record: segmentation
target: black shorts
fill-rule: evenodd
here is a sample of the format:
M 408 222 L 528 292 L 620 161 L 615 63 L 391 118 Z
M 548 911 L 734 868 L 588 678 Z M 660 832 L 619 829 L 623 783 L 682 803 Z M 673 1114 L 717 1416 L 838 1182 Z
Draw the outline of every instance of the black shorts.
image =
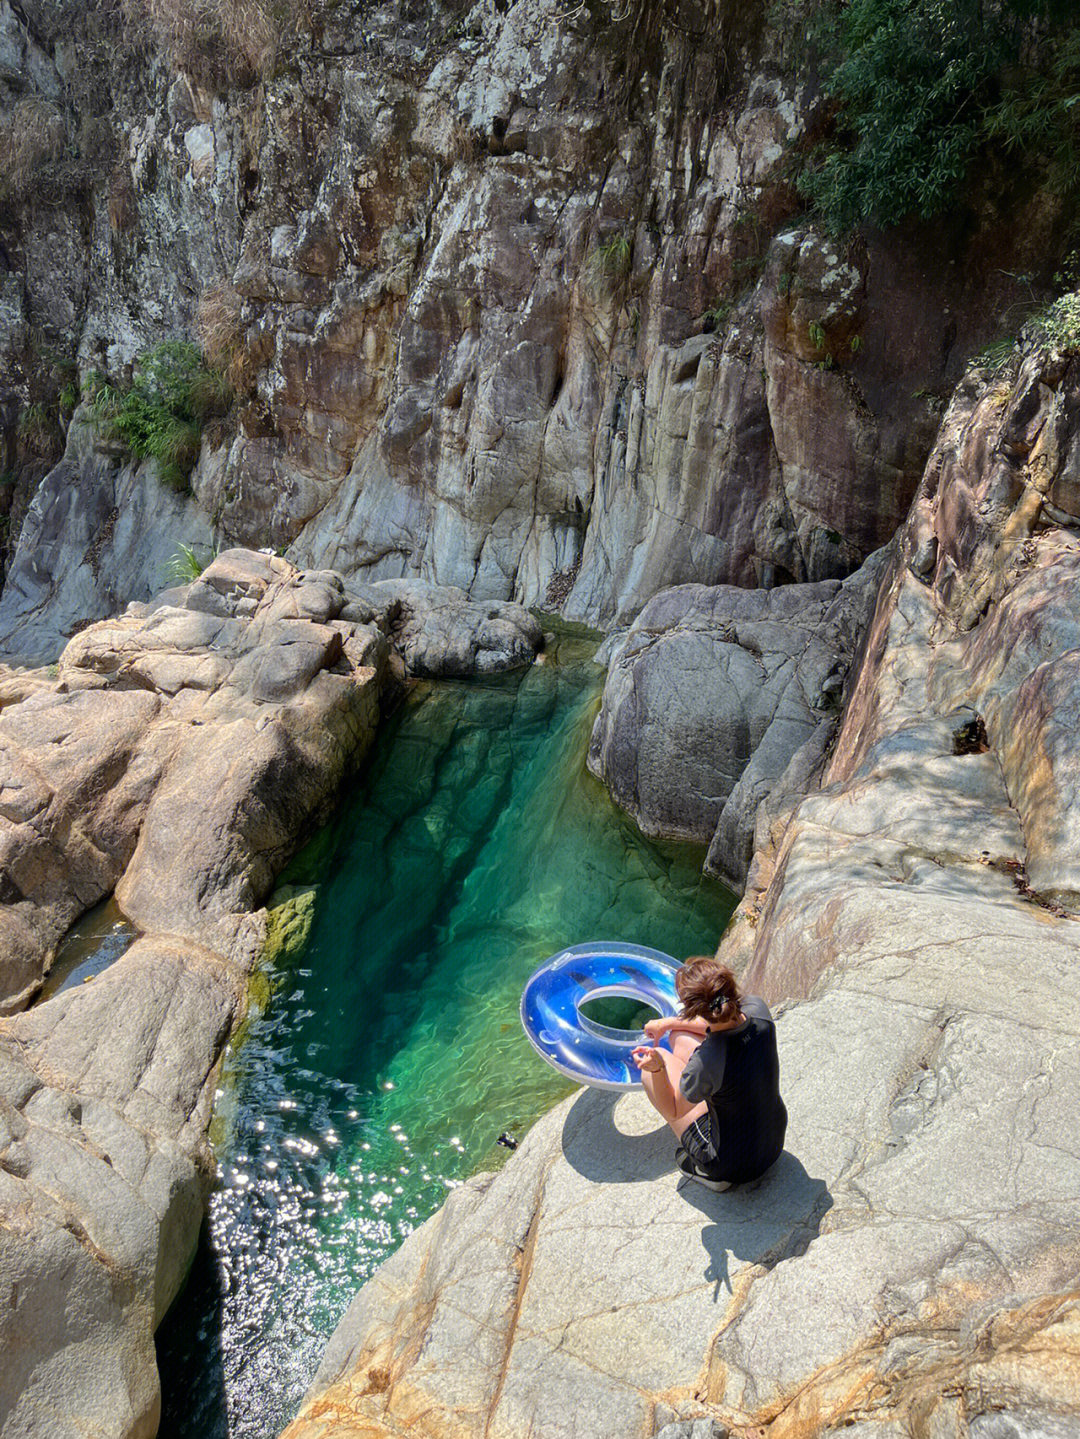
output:
M 784 1130 L 786 1123 L 786 1110 L 781 1109 L 783 1124 L 772 1146 L 758 1153 L 734 1155 L 714 1142 L 712 1114 L 708 1110 L 684 1130 L 675 1156 L 681 1168 L 685 1156 L 699 1172 L 709 1179 L 726 1181 L 733 1185 L 751 1182 L 761 1177 L 776 1161 L 782 1151 Z
M 691 1159 L 695 1167 L 708 1177 L 721 1180 L 728 1177 L 718 1171 L 716 1151 L 712 1140 L 711 1115 L 707 1111 L 686 1128 L 681 1135 L 677 1159 L 681 1158 L 682 1151 Z

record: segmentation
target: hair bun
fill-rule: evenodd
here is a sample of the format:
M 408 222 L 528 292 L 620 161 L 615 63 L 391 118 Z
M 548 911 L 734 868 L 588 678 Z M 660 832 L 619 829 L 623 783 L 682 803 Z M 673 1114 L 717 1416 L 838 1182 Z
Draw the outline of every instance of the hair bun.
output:
M 683 1017 L 704 1019 L 711 1023 L 725 1024 L 730 1019 L 737 1019 L 740 1004 L 739 987 L 733 972 L 714 958 L 705 956 L 693 956 L 685 962 L 676 975 L 676 989 L 681 1002 Z M 725 1017 L 729 1002 L 735 1009 L 735 1017 Z

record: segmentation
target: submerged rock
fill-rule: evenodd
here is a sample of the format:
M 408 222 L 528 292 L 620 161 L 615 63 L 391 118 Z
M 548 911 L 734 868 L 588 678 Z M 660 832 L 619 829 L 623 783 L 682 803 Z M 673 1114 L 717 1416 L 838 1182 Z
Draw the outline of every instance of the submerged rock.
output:
M 581 1094 L 538 1124 L 500 1174 L 459 1189 L 355 1298 L 288 1439 L 394 1435 L 422 1418 L 425 1434 L 542 1434 L 549 1439 L 646 1439 L 665 1425 L 705 1418 L 779 1439 L 863 1434 L 872 1439 L 1074 1431 L 1080 1420 L 1080 1149 L 1072 1103 L 1080 1078 L 1080 903 L 1072 876 L 1072 818 L 1080 807 L 1074 765 L 1059 739 L 1071 725 L 1080 624 L 1080 541 L 1030 499 L 1060 482 L 1055 464 L 1016 465 L 1011 502 L 983 525 L 983 553 L 1001 554 L 991 585 L 959 559 L 972 532 L 958 502 L 991 482 L 1014 411 L 975 383 L 958 395 L 883 586 L 845 718 L 818 791 L 764 816 L 746 894 L 719 952 L 779 1009 L 778 1042 L 790 1121 L 786 1154 L 758 1184 L 719 1195 L 676 1183 L 672 1140 L 641 1098 Z M 1033 362 L 1009 398 L 1037 394 L 1036 435 L 1053 419 L 1059 466 L 1080 430 L 1080 361 L 1058 369 Z M 930 531 L 938 538 L 938 569 L 930 578 L 908 567 Z M 980 586 L 984 609 L 973 618 L 968 597 Z

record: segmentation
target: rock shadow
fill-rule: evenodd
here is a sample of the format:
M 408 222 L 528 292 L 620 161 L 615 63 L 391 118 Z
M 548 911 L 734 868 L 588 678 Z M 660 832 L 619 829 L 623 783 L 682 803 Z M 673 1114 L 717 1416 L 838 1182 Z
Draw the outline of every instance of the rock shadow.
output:
M 157 1439 L 229 1439 L 230 1428 L 227 1401 L 224 1342 L 224 1291 L 221 1271 L 211 1242 L 208 1225 L 204 1222 L 188 1279 L 157 1330 L 155 1341 L 162 1393 L 162 1413 Z

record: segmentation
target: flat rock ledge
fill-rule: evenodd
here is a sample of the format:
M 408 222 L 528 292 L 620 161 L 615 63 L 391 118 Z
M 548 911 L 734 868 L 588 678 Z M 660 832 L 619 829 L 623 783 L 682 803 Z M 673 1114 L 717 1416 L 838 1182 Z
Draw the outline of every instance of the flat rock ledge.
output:
M 999 382 L 971 380 L 956 396 L 880 596 L 854 692 L 820 789 L 760 825 L 748 891 L 720 949 L 775 1004 L 789 1126 L 787 1152 L 762 1182 L 721 1195 L 677 1183 L 669 1139 L 641 1097 L 582 1092 L 543 1119 L 500 1173 L 466 1183 L 360 1292 L 331 1342 L 313 1389 L 286 1438 L 642 1439 L 701 1418 L 748 1438 L 1031 1439 L 1080 1433 L 1080 1137 L 1074 1115 L 1080 1076 L 1080 897 L 1075 717 L 1080 704 L 1080 539 L 1059 522 L 1080 428 L 1079 368 L 1035 355 L 1004 397 Z
M 532 618 L 515 607 L 477 607 L 444 590 L 351 596 L 333 571 L 300 571 L 275 556 L 235 549 L 219 556 L 195 582 L 78 633 L 50 671 L 0 669 L 0 1015 L 0 1168 L 0 1437 L 13 1439 L 153 1439 L 161 1405 L 152 1336 L 190 1266 L 213 1175 L 207 1132 L 222 1051 L 247 1006 L 248 980 L 266 935 L 263 901 L 299 839 L 329 808 L 376 733 L 383 690 L 408 667 L 408 646 L 395 649 L 395 626 L 426 637 L 434 666 L 436 632 L 452 642 L 455 674 L 530 661 L 542 638 Z M 142 936 L 104 974 L 26 1011 L 68 926 L 87 908 L 111 892 Z

